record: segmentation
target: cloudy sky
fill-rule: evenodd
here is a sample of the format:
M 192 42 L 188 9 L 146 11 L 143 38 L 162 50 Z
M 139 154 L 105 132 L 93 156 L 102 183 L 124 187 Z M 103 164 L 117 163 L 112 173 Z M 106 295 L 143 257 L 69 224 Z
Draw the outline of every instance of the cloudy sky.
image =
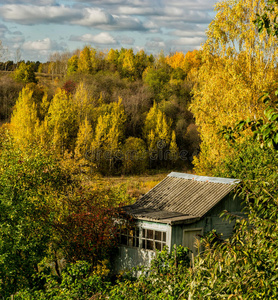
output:
M 113 48 L 133 48 L 135 52 L 142 49 L 150 53 L 156 54 L 163 50 L 166 54 L 170 52 L 181 51 L 185 52 L 189 50 L 198 49 L 205 40 L 205 31 L 214 16 L 214 5 L 217 0 L 87 0 L 74 0 L 70 1 L 58 0 L 1 0 L 0 7 L 0 40 L 8 49 L 9 59 L 15 60 L 19 57 L 26 60 L 41 61 L 47 61 L 52 52 L 72 51 L 87 45 L 102 50 Z

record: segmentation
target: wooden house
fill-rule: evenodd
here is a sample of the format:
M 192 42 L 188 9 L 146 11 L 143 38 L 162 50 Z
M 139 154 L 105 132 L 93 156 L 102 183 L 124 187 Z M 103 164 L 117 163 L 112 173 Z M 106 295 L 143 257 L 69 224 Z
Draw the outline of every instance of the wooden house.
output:
M 234 197 L 232 192 L 240 180 L 234 179 L 199 176 L 190 174 L 172 172 L 168 176 L 132 205 L 124 206 L 124 211 L 135 219 L 134 226 L 130 228 L 123 226 L 120 232 L 120 245 L 118 253 L 115 259 L 115 271 L 130 269 L 139 265 L 143 265 L 148 266 L 155 254 L 156 250 L 160 250 L 167 245 L 170 252 L 175 244 L 185 246 L 192 250 L 195 256 L 198 250 L 194 246 L 196 238 L 214 229 L 219 233 L 223 233 L 223 238 L 227 238 L 232 234 L 234 223 L 220 218 L 220 214 L 225 210 L 231 213 L 240 215 L 242 208 L 240 199 Z

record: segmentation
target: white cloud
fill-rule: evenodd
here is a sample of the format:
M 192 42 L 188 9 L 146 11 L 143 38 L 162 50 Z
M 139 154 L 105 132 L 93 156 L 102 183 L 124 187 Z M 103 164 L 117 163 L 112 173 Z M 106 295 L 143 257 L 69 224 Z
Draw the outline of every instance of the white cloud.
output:
M 85 8 L 83 11 L 82 18 L 78 20 L 76 20 L 70 21 L 74 24 L 76 24 L 84 26 L 93 26 L 103 24 L 112 24 L 114 21 L 113 16 L 104 11 L 100 9 L 90 8 Z
M 103 32 L 102 33 L 95 35 L 89 34 L 85 34 L 81 36 L 78 37 L 74 36 L 71 37 L 70 40 L 75 41 L 81 41 L 87 43 L 93 43 L 101 45 L 113 45 L 117 44 L 117 42 L 114 37 L 112 37 L 109 33 Z
M 196 23 L 200 24 L 204 23 L 208 23 L 212 20 L 208 13 L 200 11 L 188 10 L 190 11 L 175 9 L 174 8 L 170 10 L 169 11 L 165 10 L 165 13 L 159 16 L 154 16 L 150 19 L 154 21 L 154 22 L 158 22 L 162 25 L 166 27 L 173 27 L 171 23 L 178 21 L 180 21 L 184 23 Z
M 171 5 L 173 6 L 180 7 L 178 6 L 185 8 L 185 9 L 204 10 L 213 10 L 214 4 L 218 1 L 210 0 L 185 0 L 187 1 L 179 0 L 171 0 Z
M 122 6 L 117 9 L 117 13 L 127 15 L 155 15 L 159 13 L 159 11 L 157 8 L 153 7 L 142 7 L 126 6 Z
M 162 49 L 165 49 L 166 47 L 166 45 L 164 41 L 160 40 L 161 41 L 157 40 L 151 40 L 153 41 L 149 41 L 146 43 L 146 47 L 152 50 L 156 50 L 154 51 L 158 52 Z
M 205 31 L 205 27 L 202 31 L 200 28 L 194 27 L 190 29 L 186 28 L 185 30 L 174 30 L 169 33 L 172 35 L 173 35 L 181 37 L 201 37 L 205 38 L 206 36 Z
M 4 0 L 5 4 L 27 4 L 44 5 L 42 6 L 47 5 L 53 5 L 57 2 L 53 0 Z
M 171 45 L 177 45 L 182 46 L 195 45 L 197 46 L 204 42 L 205 42 L 205 38 L 199 37 L 183 37 L 185 38 L 176 39 L 178 40 L 173 40 L 171 41 Z
M 24 43 L 22 47 L 24 50 L 33 51 L 37 51 L 62 50 L 63 47 L 57 43 L 53 41 L 49 38 L 45 38 L 45 39 L 34 41 L 28 41 Z
M 108 6 L 113 5 L 113 6 L 116 5 L 122 5 L 128 2 L 128 0 L 77 0 L 77 2 L 92 3 L 96 5 L 110 5 Z
M 6 21 L 12 21 L 18 23 L 18 24 L 29 25 L 48 23 L 64 23 L 69 21 L 67 20 L 77 19 L 81 17 L 80 11 L 63 5 L 59 6 L 40 6 L 32 5 L 34 6 L 24 5 L 5 5 L 0 7 L 0 16 Z
M 0 16 L 6 21 L 10 21 L 18 23 L 18 24 L 27 25 L 43 24 L 54 23 L 79 25 L 89 27 L 94 27 L 106 30 L 132 30 L 141 31 L 146 29 L 139 19 L 127 16 L 112 15 L 100 8 L 75 8 L 63 5 L 57 6 L 40 6 L 32 5 L 34 6 L 24 5 L 4 5 L 0 7 Z
M 115 30 L 124 31 L 122 30 L 131 31 L 145 31 L 146 29 L 143 24 L 138 18 L 134 18 L 123 16 L 115 16 L 114 14 L 113 19 L 114 17 L 114 23 L 109 26 L 103 26 L 103 27 L 108 29 L 109 30 Z

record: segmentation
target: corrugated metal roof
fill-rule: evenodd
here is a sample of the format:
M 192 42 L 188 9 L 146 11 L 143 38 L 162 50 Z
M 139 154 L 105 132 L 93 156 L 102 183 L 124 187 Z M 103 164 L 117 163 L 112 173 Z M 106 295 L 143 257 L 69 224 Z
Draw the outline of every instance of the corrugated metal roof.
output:
M 129 206 L 125 207 L 126 212 L 130 213 L 137 218 L 153 220 L 158 220 L 169 223 L 175 219 L 198 219 L 202 217 L 232 190 L 240 180 L 235 179 L 200 176 L 189 174 L 172 172 L 164 179 L 134 204 Z

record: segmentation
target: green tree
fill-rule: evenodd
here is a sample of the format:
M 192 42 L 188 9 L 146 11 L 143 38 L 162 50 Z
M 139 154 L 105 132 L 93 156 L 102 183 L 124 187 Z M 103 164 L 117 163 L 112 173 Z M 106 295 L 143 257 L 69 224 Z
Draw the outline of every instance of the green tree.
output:
M 116 71 L 118 66 L 119 51 L 116 49 L 117 50 L 111 49 L 110 49 L 105 58 L 105 60 L 108 64 L 108 69 L 112 71 Z
M 57 191 L 61 191 L 67 183 L 67 179 L 62 173 L 60 169 L 49 153 L 45 153 L 33 146 L 28 150 L 23 152 L 12 143 L 12 139 L 10 138 L 2 144 L 0 155 L 0 242 L 0 294 L 2 298 L 6 298 L 23 288 L 27 287 L 31 288 L 41 286 L 42 282 L 35 280 L 34 276 L 39 272 L 38 265 L 47 255 L 49 249 L 49 245 L 53 233 L 51 224 L 52 218 L 56 218 L 54 209 L 57 205 Z
M 19 82 L 21 82 L 25 84 L 30 83 L 37 83 L 37 79 L 36 78 L 34 69 L 32 65 L 30 64 L 25 64 L 23 61 L 16 70 L 15 70 L 13 75 L 15 80 Z
M 145 172 L 148 166 L 148 155 L 145 143 L 142 139 L 133 137 L 129 137 L 125 142 L 122 149 L 123 159 L 123 173 L 128 174 L 139 174 Z
M 163 68 L 161 68 L 147 67 L 144 72 L 143 75 L 143 81 L 148 85 L 154 96 L 156 101 L 160 101 L 164 99 L 168 99 L 169 94 L 168 91 L 168 87 L 167 83 L 169 82 L 170 78 L 170 73 L 167 69 Z
M 74 55 L 68 60 L 67 73 L 69 75 L 76 73 L 78 70 L 78 57 L 77 55 Z

